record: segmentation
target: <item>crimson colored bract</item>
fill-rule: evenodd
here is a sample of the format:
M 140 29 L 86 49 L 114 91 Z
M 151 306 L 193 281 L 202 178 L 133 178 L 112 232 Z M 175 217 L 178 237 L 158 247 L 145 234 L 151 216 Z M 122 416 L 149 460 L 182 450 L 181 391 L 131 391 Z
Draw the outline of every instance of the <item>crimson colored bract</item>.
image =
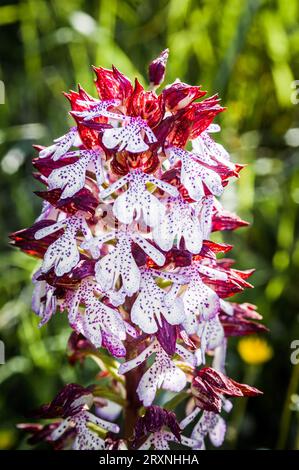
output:
M 39 156 L 33 160 L 35 177 L 46 187 L 37 193 L 44 201 L 42 212 L 32 227 L 11 235 L 12 243 L 26 252 L 41 259 L 41 266 L 33 276 L 34 290 L 32 307 L 43 326 L 58 312 L 67 315 L 73 332 L 68 343 L 70 364 L 93 356 L 101 368 L 96 385 L 86 388 L 68 383 L 51 403 L 40 408 L 33 416 L 55 420 L 50 424 L 24 424 L 20 426 L 32 434 L 30 442 L 47 441 L 56 448 L 90 449 L 169 448 L 169 441 L 195 449 L 204 449 L 207 436 L 215 447 L 221 445 L 225 434 L 225 423 L 220 411 L 230 411 L 232 405 L 226 397 L 261 394 L 257 389 L 234 381 L 225 376 L 227 337 L 255 333 L 266 329 L 258 321 L 261 317 L 252 305 L 231 303 L 226 299 L 250 286 L 247 280 L 254 270 L 242 271 L 233 268 L 232 260 L 217 256 L 229 251 L 232 246 L 210 240 L 211 232 L 235 229 L 248 224 L 223 208 L 219 200 L 230 178 L 239 176 L 242 166 L 231 161 L 227 152 L 213 137 L 221 128 L 212 121 L 223 110 L 216 95 L 203 99 L 206 93 L 198 86 L 190 86 L 178 80 L 156 93 L 164 78 L 168 53 L 166 49 L 149 66 L 150 89 L 146 91 L 136 78 L 134 83 L 116 69 L 94 68 L 98 98 L 91 97 L 81 86 L 67 95 L 75 125 L 48 147 L 35 146 Z M 171 405 L 163 409 L 157 406 L 157 392 L 162 389 L 168 391 L 167 399 L 177 395 L 177 403 L 185 400 L 188 416 L 179 424 Z M 125 435 L 119 435 L 119 426 L 113 422 L 122 412 L 125 423 Z M 182 430 L 198 416 L 190 436 L 182 435 Z M 211 367 L 204 366 L 211 355 Z M 145 410 L 138 418 L 138 411 L 143 406 Z

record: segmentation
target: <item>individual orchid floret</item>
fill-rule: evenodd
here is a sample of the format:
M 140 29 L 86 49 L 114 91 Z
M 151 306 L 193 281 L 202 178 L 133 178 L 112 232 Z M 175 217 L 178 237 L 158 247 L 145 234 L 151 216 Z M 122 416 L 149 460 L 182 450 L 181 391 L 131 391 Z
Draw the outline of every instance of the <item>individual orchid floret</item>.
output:
M 100 98 L 104 100 L 117 99 L 121 100 L 123 102 L 129 98 L 133 91 L 132 82 L 114 66 L 112 64 L 112 70 L 109 70 L 102 67 L 93 67 L 97 77 L 95 81 L 96 88 Z
M 212 231 L 234 230 L 241 227 L 245 227 L 249 225 L 248 222 L 244 221 L 240 217 L 233 213 L 224 209 L 221 204 L 219 200 L 214 199 L 214 203 L 212 223 Z
M 131 246 L 133 241 L 155 262 L 159 265 L 163 265 L 165 261 L 164 255 L 139 234 L 120 230 L 118 232 L 110 233 L 110 239 L 116 237 L 117 243 L 113 250 L 98 261 L 95 266 L 95 274 L 97 281 L 104 292 L 115 290 L 116 284 L 120 276 L 123 290 L 126 295 L 131 296 L 139 289 L 141 278 L 140 271 L 132 254 Z M 104 239 L 109 240 L 108 236 Z
M 177 196 L 178 192 L 176 188 L 169 184 L 139 170 L 134 170 L 129 173 L 112 184 L 105 190 L 101 191 L 100 195 L 102 199 L 107 197 L 127 184 L 130 186 L 125 192 L 118 196 L 113 205 L 113 212 L 117 219 L 124 224 L 131 224 L 133 220 L 139 221 L 142 215 L 146 225 L 153 227 L 160 223 L 164 216 L 166 209 L 164 204 L 155 196 L 148 191 L 146 187 L 146 183 L 151 183 L 163 191 L 167 192 L 173 196 Z
M 217 172 L 217 167 L 213 169 L 208 168 L 204 165 L 209 163 L 199 156 L 177 147 L 171 147 L 166 150 L 172 162 L 177 158 L 181 161 L 181 182 L 187 190 L 189 195 L 193 200 L 198 201 L 205 195 L 205 186 L 210 193 L 216 196 L 220 196 L 223 192 L 223 188 L 221 176 Z
M 126 329 L 125 324 L 119 311 L 106 305 L 98 298 L 96 294 L 100 295 L 101 291 L 99 287 L 93 280 L 87 278 L 81 281 L 79 288 L 75 291 L 70 291 L 66 302 L 69 309 L 69 319 L 70 323 L 77 332 L 82 334 L 96 347 L 105 346 L 115 357 L 122 357 L 126 354 L 126 350 L 122 342 L 126 339 Z M 84 314 L 80 311 L 79 305 L 84 303 L 85 307 Z
M 212 124 L 195 139 L 192 142 L 192 147 L 195 154 L 200 156 L 200 158 L 208 158 L 210 162 L 210 165 L 220 164 L 226 167 L 232 171 L 232 172 L 236 172 L 236 165 L 230 161 L 230 157 L 228 153 L 221 144 L 216 143 L 210 136 L 210 133 L 214 133 L 220 131 L 220 126 Z
M 120 365 L 119 373 L 124 374 L 143 363 L 145 361 L 156 352 L 155 359 L 153 365 L 145 372 L 140 381 L 136 390 L 137 393 L 144 406 L 150 406 L 154 400 L 156 393 L 159 388 L 175 392 L 181 391 L 186 385 L 187 381 L 185 373 L 178 367 L 161 346 L 158 341 L 154 340 L 140 355 L 133 359 Z M 181 355 L 181 350 L 177 350 L 178 354 Z
M 145 134 L 150 145 L 157 141 L 156 137 L 151 128 L 147 125 L 146 121 L 139 117 L 128 117 L 126 121 L 124 121 L 124 127 L 105 129 L 103 133 L 102 142 L 107 149 L 113 149 L 118 146 L 118 151 L 127 150 L 128 152 L 137 153 L 148 150 L 149 146 L 144 140 L 144 134 Z
M 82 232 L 86 238 L 89 236 L 89 229 L 84 219 L 80 217 L 73 216 L 62 220 L 56 223 L 50 225 L 39 230 L 35 234 L 35 239 L 39 240 L 49 235 L 64 229 L 64 233 L 53 242 L 48 248 L 45 254 L 41 270 L 44 273 L 49 271 L 53 266 L 56 275 L 61 276 L 70 271 L 77 265 L 80 259 L 80 255 L 77 244 L 76 238 L 77 232 Z
M 54 140 L 54 144 L 48 147 L 42 149 L 39 154 L 39 158 L 44 158 L 50 156 L 54 162 L 58 160 L 63 156 L 64 156 L 71 147 L 76 144 L 76 141 L 79 141 L 79 137 L 77 127 L 72 127 L 66 134 Z
M 224 374 L 209 367 L 206 367 L 197 372 L 192 382 L 191 391 L 195 399 L 196 406 L 202 409 L 216 413 L 220 413 L 223 401 L 222 396 L 223 395 L 234 397 L 254 396 L 262 394 L 258 389 L 244 384 L 241 384 L 225 376 Z
M 248 303 L 240 304 L 232 302 L 225 301 L 221 298 L 220 304 L 221 308 L 220 315 L 220 319 L 226 336 L 242 336 L 246 335 L 259 333 L 263 332 L 267 332 L 269 330 L 262 324 L 257 322 L 257 320 L 261 320 L 262 316 L 256 311 L 256 306 Z
M 205 448 L 204 439 L 208 435 L 211 442 L 215 447 L 220 447 L 223 443 L 225 437 L 226 429 L 226 424 L 223 418 L 218 414 L 212 412 L 204 411 L 199 421 L 195 426 L 192 432 L 191 437 L 196 440 L 202 443 L 201 445 L 203 449 Z
M 178 78 L 175 82 L 165 87 L 163 91 L 163 95 L 165 103 L 167 110 L 172 112 L 176 112 L 181 109 L 186 108 L 194 101 L 200 98 L 206 94 L 206 92 L 201 90 L 201 86 L 191 86 L 187 84 L 182 82 Z
M 226 273 L 220 271 L 206 266 L 199 261 L 195 261 L 192 265 L 182 271 L 182 275 L 190 277 L 187 288 L 183 295 L 183 300 L 186 317 L 183 325 L 188 334 L 192 334 L 196 333 L 199 324 L 199 320 L 207 320 L 212 318 L 220 311 L 220 299 L 216 292 L 204 283 L 202 279 L 202 275 L 205 275 L 213 279 L 225 281 L 227 277 Z
M 51 441 L 56 441 L 62 438 L 69 430 L 73 430 L 72 437 L 73 435 L 72 450 L 99 450 L 105 448 L 105 441 L 94 431 L 87 425 L 91 423 L 103 431 L 117 433 L 119 432 L 119 427 L 115 424 L 97 417 L 89 411 L 93 404 L 94 398 L 91 390 L 87 389 L 76 384 L 70 384 L 65 386 L 50 404 L 42 406 L 34 415 L 42 418 L 58 418 L 62 416 L 63 420 L 52 432 L 49 439 Z
M 210 232 L 212 212 L 209 207 L 211 196 L 202 199 L 197 205 L 201 207 L 193 207 L 180 196 L 176 198 L 169 198 L 167 202 L 168 210 L 161 223 L 156 226 L 153 231 L 153 239 L 163 251 L 169 251 L 174 244 L 179 248 L 181 239 L 184 238 L 186 248 L 190 253 L 197 254 L 201 251 L 203 239 L 208 238 Z
M 175 414 L 172 412 L 153 405 L 146 409 L 144 416 L 139 417 L 136 423 L 133 444 L 133 448 L 138 448 L 138 450 L 147 450 L 151 448 L 158 450 L 170 450 L 169 442 L 181 443 L 185 446 L 193 448 L 199 443 L 195 440 L 191 439 L 181 435 L 180 428 L 177 422 Z M 142 440 L 143 444 L 139 445 Z
M 82 100 L 78 100 L 76 104 L 83 106 L 88 106 L 88 109 L 81 111 L 73 111 L 72 114 L 78 117 L 83 119 L 83 121 L 87 122 L 98 117 L 105 117 L 107 118 L 121 121 L 125 119 L 125 116 L 113 112 L 108 110 L 109 108 L 113 108 L 117 107 L 121 105 L 121 101 L 116 99 L 112 100 L 94 101 Z
M 76 162 L 54 169 L 48 177 L 48 183 L 49 189 L 54 189 L 59 188 L 63 190 L 60 198 L 62 199 L 71 197 L 81 190 L 84 187 L 86 178 L 86 172 L 90 165 L 93 165 L 93 170 L 96 176 L 98 185 L 101 185 L 104 181 L 104 175 L 102 163 L 102 157 L 100 151 L 88 150 L 77 150 L 79 151 L 70 152 L 65 156 L 72 157 L 79 156 L 79 158 Z
M 223 443 L 226 431 L 226 424 L 223 418 L 217 413 L 209 411 L 203 411 L 203 412 L 199 420 L 195 425 L 192 431 L 191 438 L 197 442 L 196 449 L 201 450 L 205 450 L 205 444 L 204 439 L 209 436 L 211 443 L 216 447 L 220 447 Z M 183 431 L 198 415 L 202 411 L 196 407 L 193 412 L 189 415 L 180 423 L 180 427 Z
M 179 298 L 174 298 L 172 302 L 165 303 L 165 296 L 166 292 L 158 286 L 150 270 L 144 270 L 141 271 L 141 280 L 139 294 L 132 307 L 131 312 L 131 318 L 132 322 L 139 326 L 143 332 L 150 334 L 157 332 L 158 326 L 162 327 L 162 315 L 170 325 L 179 325 L 184 321 L 185 317 L 182 300 Z

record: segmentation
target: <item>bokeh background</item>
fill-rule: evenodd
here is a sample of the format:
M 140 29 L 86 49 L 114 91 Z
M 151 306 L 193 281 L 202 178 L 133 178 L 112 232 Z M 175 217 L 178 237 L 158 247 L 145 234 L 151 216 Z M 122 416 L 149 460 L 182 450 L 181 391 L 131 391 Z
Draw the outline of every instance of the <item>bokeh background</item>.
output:
M 299 199 L 299 106 L 296 102 L 295 80 L 299 78 L 299 4 L 297 0 L 205 0 L 108 0 L 104 1 L 90 0 L 28 0 L 10 1 L 1 0 L 0 5 L 0 78 L 5 86 L 5 103 L 0 105 L 0 214 L 1 251 L 0 262 L 0 338 L 6 346 L 6 363 L 0 367 L 0 449 L 19 449 L 28 448 L 23 434 L 16 429 L 15 424 L 24 420 L 24 414 L 41 403 L 49 401 L 63 384 L 70 381 L 89 383 L 94 372 L 93 365 L 70 367 L 65 352 L 69 329 L 63 317 L 59 316 L 40 330 L 30 308 L 31 286 L 30 277 L 36 265 L 35 261 L 8 246 L 8 233 L 30 225 L 41 209 L 41 201 L 33 193 L 39 186 L 31 175 L 32 143 L 49 144 L 53 138 L 63 134 L 70 123 L 67 118 L 68 104 L 61 93 L 81 83 L 90 93 L 94 93 L 91 64 L 110 67 L 112 63 L 133 78 L 136 74 L 145 84 L 147 63 L 166 47 L 171 48 L 166 80 L 171 83 L 176 77 L 193 84 L 201 84 L 211 95 L 218 91 L 227 110 L 218 119 L 222 126 L 221 141 L 231 153 L 234 160 L 249 165 L 242 171 L 240 180 L 232 184 L 224 198 L 224 205 L 252 223 L 251 227 L 227 234 L 224 240 L 235 245 L 233 253 L 239 268 L 257 268 L 252 280 L 255 288 L 239 296 L 242 300 L 256 303 L 270 331 L 260 343 L 252 345 L 250 355 L 237 339 L 231 340 L 227 373 L 240 381 L 247 381 L 265 391 L 262 398 L 238 401 L 231 415 L 225 448 L 250 449 L 270 448 L 299 449 L 299 366 L 290 364 L 291 342 L 299 337 L 298 316 L 299 296 L 299 242 L 297 238 Z

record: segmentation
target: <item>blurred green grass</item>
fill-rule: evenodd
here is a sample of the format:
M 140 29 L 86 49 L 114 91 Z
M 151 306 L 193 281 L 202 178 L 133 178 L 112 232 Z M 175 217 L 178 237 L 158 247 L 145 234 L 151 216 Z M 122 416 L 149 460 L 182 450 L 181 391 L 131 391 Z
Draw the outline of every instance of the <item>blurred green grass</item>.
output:
M 89 93 L 94 93 L 91 64 L 110 67 L 112 63 L 132 78 L 136 75 L 145 82 L 147 63 L 167 46 L 171 49 L 166 79 L 169 83 L 178 77 L 183 81 L 201 85 L 211 94 L 219 91 L 223 104 L 229 109 L 218 118 L 223 128 L 220 139 L 237 162 L 249 164 L 241 173 L 241 179 L 231 185 L 224 197 L 224 204 L 252 223 L 250 228 L 225 235 L 225 240 L 235 245 L 233 253 L 239 268 L 256 267 L 256 273 L 253 278 L 255 289 L 244 293 L 240 298 L 257 304 L 271 330 L 268 339 L 275 353 L 272 360 L 259 369 L 255 385 L 264 390 L 264 398 L 250 400 L 236 436 L 225 446 L 241 448 L 299 448 L 298 412 L 290 410 L 290 402 L 299 394 L 297 369 L 290 364 L 290 342 L 299 337 L 299 299 L 298 278 L 299 254 L 298 225 L 299 191 L 299 106 L 291 103 L 292 81 L 299 78 L 299 5 L 297 0 L 280 0 L 201 0 L 155 0 L 147 1 L 131 0 L 87 1 L 31 0 L 5 1 L 0 2 L 0 78 L 5 84 L 5 104 L 0 105 L 0 232 L 0 338 L 6 345 L 6 364 L 0 366 L 0 448 L 25 448 L 24 437 L 15 430 L 15 423 L 24 420 L 24 413 L 52 397 L 63 382 L 74 380 L 89 383 L 92 370 L 70 369 L 64 354 L 69 330 L 63 317 L 59 316 L 39 331 L 36 319 L 30 309 L 31 285 L 29 280 L 37 262 L 8 247 L 7 237 L 9 232 L 31 225 L 41 206 L 40 200 L 32 194 L 39 187 L 31 175 L 32 143 L 49 144 L 53 138 L 64 133 L 71 121 L 67 117 L 68 105 L 61 93 L 75 87 L 79 81 Z M 243 381 L 249 369 L 240 359 L 236 350 L 237 340 L 231 342 L 228 371 L 231 376 Z

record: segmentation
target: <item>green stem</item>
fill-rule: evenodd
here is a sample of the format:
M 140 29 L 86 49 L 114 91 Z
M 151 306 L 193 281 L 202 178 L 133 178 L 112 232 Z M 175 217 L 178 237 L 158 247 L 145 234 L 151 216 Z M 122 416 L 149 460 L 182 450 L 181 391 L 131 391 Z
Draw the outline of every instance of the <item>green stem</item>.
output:
M 132 438 L 134 434 L 135 425 L 139 415 L 139 410 L 142 404 L 139 399 L 136 390 L 144 371 L 142 365 L 125 374 L 126 392 L 126 399 L 127 405 L 125 409 L 125 429 L 124 431 L 125 437 L 129 442 Z
M 294 365 L 292 369 L 292 373 L 287 392 L 280 423 L 280 431 L 277 444 L 277 449 L 280 450 L 285 449 L 286 443 L 288 437 L 292 411 L 290 407 L 290 403 L 291 397 L 297 390 L 299 382 L 299 363 Z

